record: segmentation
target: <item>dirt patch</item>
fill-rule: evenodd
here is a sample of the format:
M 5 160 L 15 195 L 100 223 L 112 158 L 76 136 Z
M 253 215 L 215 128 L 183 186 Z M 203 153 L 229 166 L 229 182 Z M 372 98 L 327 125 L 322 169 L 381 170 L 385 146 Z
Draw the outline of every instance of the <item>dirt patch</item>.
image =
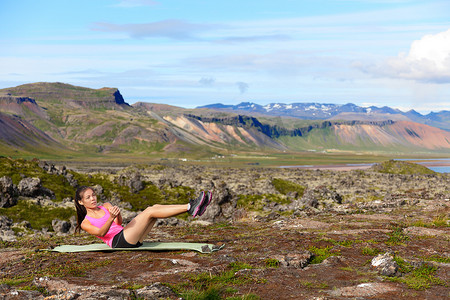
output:
M 422 227 L 418 227 L 412 226 L 414 227 L 409 227 L 404 229 L 404 233 L 419 236 L 438 236 L 443 237 L 448 239 L 450 238 L 450 234 L 449 230 L 441 230 L 429 228 Z
M 281 229 L 326 229 L 330 227 L 332 225 L 327 223 L 310 219 L 295 219 L 291 220 L 286 220 L 276 221 L 273 223 L 274 227 L 278 227 Z
M 5 249 L 1 249 L 0 252 L 0 264 L 5 264 L 9 262 L 10 261 L 17 260 L 23 258 L 23 251 L 17 250 Z
M 354 286 L 339 288 L 329 293 L 334 296 L 349 297 L 370 297 L 377 296 L 385 294 L 389 294 L 391 295 L 395 292 L 397 292 L 401 290 L 393 284 L 385 283 L 361 283 L 361 284 Z

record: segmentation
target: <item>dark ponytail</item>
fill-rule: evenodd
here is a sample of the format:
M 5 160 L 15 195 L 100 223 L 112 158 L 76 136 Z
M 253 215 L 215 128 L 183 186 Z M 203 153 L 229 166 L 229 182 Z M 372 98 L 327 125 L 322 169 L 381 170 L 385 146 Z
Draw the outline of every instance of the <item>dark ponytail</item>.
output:
M 82 200 L 85 191 L 92 188 L 88 186 L 81 186 L 77 188 L 74 199 L 75 206 L 77 214 L 77 225 L 75 229 L 75 233 L 80 232 L 81 230 L 81 224 L 86 216 L 87 212 L 85 207 L 78 202 Z

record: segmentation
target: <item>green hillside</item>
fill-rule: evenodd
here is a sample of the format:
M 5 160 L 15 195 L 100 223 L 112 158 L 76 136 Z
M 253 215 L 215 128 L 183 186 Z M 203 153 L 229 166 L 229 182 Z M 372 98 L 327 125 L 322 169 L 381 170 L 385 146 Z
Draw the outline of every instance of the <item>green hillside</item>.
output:
M 257 156 L 270 155 L 274 158 L 285 154 L 303 157 L 305 152 L 349 152 L 362 152 L 371 156 L 378 153 L 401 155 L 450 155 L 450 136 L 449 132 L 415 123 L 405 123 L 390 121 L 371 122 L 363 121 L 316 121 L 277 117 L 255 117 L 205 109 L 187 109 L 161 104 L 137 103 L 132 106 L 127 104 L 117 88 L 92 89 L 61 83 L 50 83 L 40 82 L 0 90 L 0 121 L 3 125 L 0 134 L 0 155 L 15 157 L 79 160 L 140 161 L 166 159 L 185 159 L 206 161 L 216 157 Z M 254 163 L 251 158 L 247 163 Z

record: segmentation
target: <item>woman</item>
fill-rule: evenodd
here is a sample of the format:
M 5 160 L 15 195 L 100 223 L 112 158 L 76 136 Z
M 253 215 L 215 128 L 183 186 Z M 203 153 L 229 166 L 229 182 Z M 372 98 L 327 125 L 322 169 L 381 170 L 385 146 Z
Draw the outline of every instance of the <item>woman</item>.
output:
M 94 190 L 90 187 L 86 186 L 82 186 L 77 189 L 74 200 L 77 212 L 77 223 L 76 232 L 82 229 L 91 234 L 96 236 L 102 240 L 112 248 L 132 248 L 141 246 L 144 239 L 150 231 L 158 218 L 166 218 L 175 216 L 186 212 L 190 213 L 193 217 L 200 216 L 204 213 L 212 198 L 212 192 L 201 192 L 198 198 L 190 200 L 189 204 L 175 205 L 154 205 L 147 208 L 124 227 L 122 225 L 122 217 L 120 213 L 120 209 L 116 206 L 106 203 L 102 206 L 97 206 L 97 198 Z

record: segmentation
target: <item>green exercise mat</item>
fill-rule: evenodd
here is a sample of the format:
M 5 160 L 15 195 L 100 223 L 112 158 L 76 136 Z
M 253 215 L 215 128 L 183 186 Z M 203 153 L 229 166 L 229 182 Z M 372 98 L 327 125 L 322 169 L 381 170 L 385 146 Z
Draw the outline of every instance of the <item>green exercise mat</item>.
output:
M 201 253 L 210 253 L 222 249 L 225 245 L 217 246 L 212 244 L 202 243 L 172 242 L 144 242 L 142 246 L 135 248 L 110 248 L 107 244 L 103 243 L 90 244 L 86 245 L 62 245 L 48 250 L 56 252 L 78 252 L 101 251 L 110 251 L 108 252 L 117 251 L 159 251 L 182 250 L 190 250 L 197 251 Z

